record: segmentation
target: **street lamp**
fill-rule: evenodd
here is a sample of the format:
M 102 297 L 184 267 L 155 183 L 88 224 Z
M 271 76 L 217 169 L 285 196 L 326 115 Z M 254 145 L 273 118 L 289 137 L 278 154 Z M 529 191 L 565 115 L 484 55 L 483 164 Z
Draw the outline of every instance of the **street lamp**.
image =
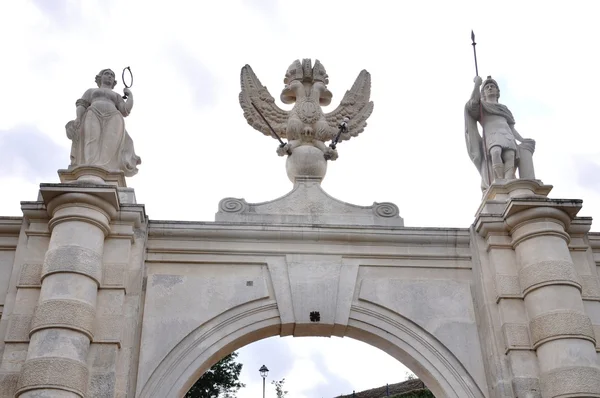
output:
M 265 380 L 269 371 L 269 370 L 265 365 L 261 365 L 263 366 L 259 369 L 260 374 L 263 379 L 263 398 L 265 398 Z

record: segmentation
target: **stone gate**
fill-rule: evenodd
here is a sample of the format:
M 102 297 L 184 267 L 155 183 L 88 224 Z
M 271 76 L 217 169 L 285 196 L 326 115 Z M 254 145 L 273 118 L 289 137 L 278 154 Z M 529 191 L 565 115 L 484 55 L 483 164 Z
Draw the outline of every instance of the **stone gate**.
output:
M 534 178 L 532 163 L 521 179 L 496 177 L 486 188 L 470 228 L 406 228 L 396 206 L 386 202 L 361 207 L 332 198 L 320 187 L 328 161 L 337 158 L 336 142 L 363 128 L 373 105 L 369 102 L 370 76 L 364 70 L 342 102 L 361 106 L 332 116 L 333 125 L 315 124 L 317 131 L 328 131 L 333 142 L 326 148 L 310 126 L 278 148 L 280 155 L 288 155 L 287 170 L 294 185 L 291 193 L 272 201 L 254 204 L 230 197 L 220 201 L 214 222 L 164 221 L 149 220 L 133 189 L 126 186 L 124 177 L 135 173 L 136 155 L 125 131 L 110 130 L 122 138 L 131 168 L 113 171 L 84 161 L 90 149 L 74 145 L 71 168 L 59 171 L 60 184 L 41 183 L 37 200 L 21 202 L 23 217 L 0 217 L 0 396 L 28 398 L 66 397 L 181 397 L 202 373 L 229 352 L 269 336 L 338 336 L 359 339 L 397 358 L 425 382 L 437 398 L 473 398 L 600 397 L 600 287 L 597 268 L 600 261 L 600 234 L 590 232 L 591 218 L 579 217 L 581 200 L 549 198 L 551 187 Z M 282 100 L 295 99 L 293 90 L 316 89 L 321 102 L 331 98 L 324 86 L 328 78 L 321 64 L 296 63 L 289 68 Z M 256 98 L 269 98 L 249 67 L 242 69 L 242 108 L 253 126 L 268 132 L 248 105 Z M 76 120 L 66 126 L 71 138 L 99 127 Z M 100 95 L 108 95 L 115 74 L 105 69 L 99 75 Z M 94 93 L 77 102 L 78 112 L 94 106 Z M 110 99 L 125 117 L 130 111 L 118 97 Z M 534 143 L 529 144 L 520 161 L 530 161 Z M 304 101 L 303 112 L 317 109 Z M 123 159 L 108 159 L 118 165 Z

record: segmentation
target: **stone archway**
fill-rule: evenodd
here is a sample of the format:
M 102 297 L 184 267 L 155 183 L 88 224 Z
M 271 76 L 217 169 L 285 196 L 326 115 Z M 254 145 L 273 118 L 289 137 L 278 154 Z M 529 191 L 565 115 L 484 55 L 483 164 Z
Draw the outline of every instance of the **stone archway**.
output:
M 13 267 L 3 317 L 5 334 L 0 372 L 0 395 L 29 397 L 41 392 L 61 396 L 106 396 L 163 397 L 181 395 L 200 374 L 225 354 L 251 342 L 270 336 L 347 336 L 384 350 L 415 371 L 438 397 L 522 397 L 600 396 L 600 366 L 597 361 L 600 292 L 597 268 L 600 234 L 589 233 L 592 220 L 577 217 L 581 201 L 546 198 L 550 188 L 535 181 L 508 182 L 488 189 L 471 229 L 405 228 L 394 204 L 376 203 L 372 206 L 352 206 L 329 197 L 315 181 L 303 180 L 286 196 L 276 201 L 253 205 L 239 199 L 223 199 L 215 222 L 147 221 L 143 207 L 135 204 L 131 190 L 116 187 L 49 184 L 41 186 L 41 201 L 23 203 L 24 220 L 0 219 L 0 227 L 13 243 L 1 265 Z M 60 344 L 51 343 L 45 336 L 60 336 Z M 89 348 L 88 352 L 77 351 L 78 342 Z M 62 342 L 77 343 L 66 350 Z
M 255 341 L 278 335 L 281 329 L 281 323 L 276 310 L 272 304 L 253 303 L 245 307 L 242 313 L 235 309 L 222 314 L 191 332 L 174 347 L 154 371 L 140 391 L 141 397 L 168 397 L 183 396 L 199 376 L 221 358 L 229 353 Z M 465 398 L 469 397 L 480 398 L 486 397 L 462 365 L 443 344 L 419 326 L 407 319 L 372 305 L 353 308 L 346 331 L 346 336 L 369 344 L 386 352 L 406 365 L 421 378 L 438 398 L 448 397 Z

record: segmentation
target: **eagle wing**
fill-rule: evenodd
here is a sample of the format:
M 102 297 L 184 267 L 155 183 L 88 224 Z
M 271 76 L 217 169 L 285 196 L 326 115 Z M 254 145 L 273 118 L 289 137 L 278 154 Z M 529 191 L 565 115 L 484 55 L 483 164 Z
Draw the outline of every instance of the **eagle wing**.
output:
M 288 115 L 289 112 L 283 110 L 276 105 L 273 98 L 265 86 L 263 86 L 249 65 L 245 65 L 241 71 L 241 91 L 239 95 L 239 100 L 245 117 L 249 125 L 266 135 L 276 138 L 269 127 L 269 124 L 281 138 L 286 138 L 286 130 Z M 268 123 L 261 117 L 260 112 L 268 122 Z M 256 108 L 260 110 L 259 114 Z
M 323 141 L 333 140 L 339 130 L 338 125 L 342 122 L 345 117 L 349 118 L 347 125 L 347 131 L 340 136 L 340 141 L 349 139 L 356 136 L 362 132 L 367 125 L 366 121 L 373 111 L 374 104 L 370 100 L 371 78 L 370 74 L 366 70 L 362 70 L 355 81 L 351 89 L 347 91 L 338 107 L 333 111 L 325 115 L 329 127 L 327 131 L 327 136 Z

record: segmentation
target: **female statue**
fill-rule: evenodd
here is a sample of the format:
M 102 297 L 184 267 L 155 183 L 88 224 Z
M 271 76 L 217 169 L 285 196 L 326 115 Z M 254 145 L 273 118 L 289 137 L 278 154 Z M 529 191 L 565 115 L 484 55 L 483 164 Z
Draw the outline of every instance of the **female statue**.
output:
M 137 172 L 137 165 L 141 163 L 141 159 L 134 153 L 133 141 L 125 129 L 124 119 L 131 111 L 134 102 L 132 92 L 126 87 L 123 93 L 128 97 L 126 101 L 117 93 L 112 90 L 116 86 L 115 73 L 109 69 L 102 69 L 95 79 L 98 88 L 88 89 L 76 103 L 76 119 L 66 124 L 67 137 L 72 140 L 70 169 L 81 165 L 101 167 L 109 171 L 123 171 L 125 176 L 134 176 Z

